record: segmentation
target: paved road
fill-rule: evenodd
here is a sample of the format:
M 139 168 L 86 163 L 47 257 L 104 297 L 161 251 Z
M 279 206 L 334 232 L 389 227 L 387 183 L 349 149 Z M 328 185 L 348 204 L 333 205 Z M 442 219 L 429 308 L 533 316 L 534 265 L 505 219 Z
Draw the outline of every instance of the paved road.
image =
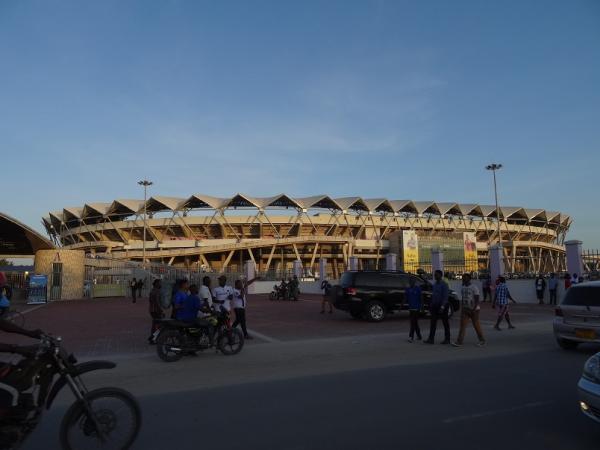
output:
M 460 349 L 406 343 L 404 333 L 353 336 L 270 343 L 250 347 L 235 358 L 209 354 L 172 364 L 161 363 L 153 356 L 120 360 L 118 369 L 94 375 L 93 385 L 121 385 L 138 395 L 145 414 L 143 430 L 135 449 L 195 449 L 202 447 L 218 450 L 257 449 L 297 450 L 304 449 L 459 449 L 596 450 L 600 439 L 600 427 L 582 416 L 578 411 L 575 388 L 584 360 L 598 348 L 586 348 L 573 352 L 560 351 L 553 342 L 547 321 L 527 324 L 512 332 L 507 331 L 490 335 L 488 348 L 481 349 L 474 346 L 475 338 L 470 333 L 467 346 Z M 49 416 L 27 447 L 51 449 L 56 439 L 56 428 L 64 407 L 59 406 Z
M 56 335 L 62 336 L 67 347 L 81 358 L 85 359 L 102 357 L 106 355 L 142 355 L 154 352 L 147 344 L 150 322 L 147 310 L 147 300 L 141 299 L 134 305 L 128 298 L 55 302 L 26 314 L 26 326 L 32 328 L 40 328 Z M 266 342 L 280 341 L 289 342 L 308 339 L 348 337 L 359 335 L 398 333 L 408 334 L 409 324 L 407 312 L 390 315 L 384 322 L 380 323 L 353 320 L 346 312 L 336 311 L 332 314 L 320 314 L 320 295 L 303 295 L 300 302 L 270 302 L 266 295 L 252 295 L 249 300 L 249 306 L 247 311 L 249 327 L 258 338 L 248 344 L 252 346 Z M 546 321 L 553 316 L 552 307 L 523 304 L 513 307 L 511 314 L 516 325 Z M 486 327 L 491 326 L 495 317 L 495 313 L 487 303 L 482 310 L 482 321 Z M 22 341 L 17 337 L 8 337 L 2 339 L 17 343 Z M 422 319 L 421 326 L 425 335 L 429 323 Z M 458 319 L 452 319 L 452 327 L 456 330 Z

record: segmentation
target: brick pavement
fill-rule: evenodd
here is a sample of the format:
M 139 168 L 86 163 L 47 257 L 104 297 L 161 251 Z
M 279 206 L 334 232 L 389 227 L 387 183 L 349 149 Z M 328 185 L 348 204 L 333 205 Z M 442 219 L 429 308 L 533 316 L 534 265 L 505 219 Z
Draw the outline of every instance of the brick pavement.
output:
M 62 336 L 66 347 L 83 359 L 109 355 L 136 355 L 154 353 L 154 348 L 146 344 L 150 322 L 147 311 L 147 300 L 142 299 L 133 305 L 130 299 L 117 298 L 55 302 L 34 310 L 25 315 L 27 328 L 41 328 L 53 334 Z M 268 301 L 268 295 L 254 295 L 249 298 L 247 316 L 249 328 L 274 340 L 287 341 L 306 339 L 408 332 L 408 320 L 407 313 L 394 314 L 381 323 L 372 323 L 353 319 L 346 313 L 336 310 L 331 314 L 320 314 L 320 295 L 305 295 L 297 302 Z M 517 305 L 513 310 L 515 324 L 539 320 L 547 320 L 553 313 L 553 308 L 534 305 Z M 484 329 L 489 328 L 496 315 L 489 305 L 484 305 L 482 317 Z M 3 342 L 24 342 L 20 338 L 4 335 Z M 423 330 L 428 329 L 428 319 L 423 319 L 420 324 Z M 259 338 L 247 343 L 254 345 L 265 342 Z M 455 317 L 451 322 L 455 328 L 458 321 Z M 21 310 L 29 308 L 24 305 Z

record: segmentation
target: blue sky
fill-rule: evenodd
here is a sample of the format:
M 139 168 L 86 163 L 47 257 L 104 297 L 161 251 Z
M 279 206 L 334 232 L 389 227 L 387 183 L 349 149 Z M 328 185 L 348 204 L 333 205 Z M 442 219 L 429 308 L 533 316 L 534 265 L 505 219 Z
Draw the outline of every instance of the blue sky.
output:
M 600 247 L 598 185 L 600 154 L 600 1 L 323 1 L 128 1 L 76 2 L 5 0 L 0 2 L 0 142 L 4 195 L 0 209 L 40 229 L 39 218 L 49 211 L 94 201 L 141 197 L 136 181 L 145 176 L 154 181 L 153 194 L 184 196 L 198 192 L 222 197 L 241 191 L 258 197 L 283 192 L 298 196 L 317 194 L 482 203 L 493 203 L 491 177 L 483 167 L 494 161 L 505 164 L 498 177 L 501 204 L 564 211 L 575 218 L 570 237 L 584 240 L 584 247 Z

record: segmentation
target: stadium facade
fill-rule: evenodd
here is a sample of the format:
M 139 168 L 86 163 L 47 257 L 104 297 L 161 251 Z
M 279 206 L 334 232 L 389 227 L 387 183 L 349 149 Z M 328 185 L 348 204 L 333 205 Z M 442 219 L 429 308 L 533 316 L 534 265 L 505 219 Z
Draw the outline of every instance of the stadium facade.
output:
M 386 254 L 398 254 L 398 268 L 413 269 L 419 265 L 426 265 L 431 248 L 439 247 L 447 252 L 446 261 L 463 258 L 474 269 L 486 268 L 489 245 L 498 242 L 496 206 L 426 201 L 367 199 L 356 197 L 334 198 L 324 195 L 302 198 L 294 198 L 284 194 L 266 198 L 256 198 L 241 194 L 228 198 L 218 198 L 197 194 L 186 198 L 153 196 L 146 201 L 122 199 L 106 203 L 88 203 L 79 207 L 68 207 L 50 214 L 41 221 L 55 245 L 70 249 L 82 249 L 89 253 L 120 259 L 141 260 L 145 250 L 146 260 L 183 267 L 217 271 L 236 270 L 247 260 L 254 261 L 259 272 L 288 270 L 299 259 L 306 270 L 315 272 L 320 259 L 326 258 L 335 276 L 348 267 L 350 261 L 364 269 L 385 268 Z M 571 223 L 571 217 L 559 212 L 519 207 L 500 207 L 500 229 L 507 270 L 513 272 L 561 271 L 565 269 L 565 237 Z M 146 241 L 143 245 L 144 224 L 146 222 Z

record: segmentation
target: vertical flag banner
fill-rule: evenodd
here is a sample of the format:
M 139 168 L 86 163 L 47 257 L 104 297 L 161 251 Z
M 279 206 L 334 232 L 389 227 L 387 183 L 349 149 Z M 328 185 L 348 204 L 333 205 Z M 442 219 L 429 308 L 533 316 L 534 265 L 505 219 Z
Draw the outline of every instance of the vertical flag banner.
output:
M 474 232 L 464 232 L 463 235 L 464 249 L 465 267 L 465 271 L 469 272 L 473 272 L 478 270 L 478 261 L 476 241 L 476 237 Z
M 418 241 L 418 237 L 416 231 L 412 230 L 403 230 L 402 234 L 403 252 L 403 267 L 405 271 L 416 271 L 418 267 L 419 263 Z

